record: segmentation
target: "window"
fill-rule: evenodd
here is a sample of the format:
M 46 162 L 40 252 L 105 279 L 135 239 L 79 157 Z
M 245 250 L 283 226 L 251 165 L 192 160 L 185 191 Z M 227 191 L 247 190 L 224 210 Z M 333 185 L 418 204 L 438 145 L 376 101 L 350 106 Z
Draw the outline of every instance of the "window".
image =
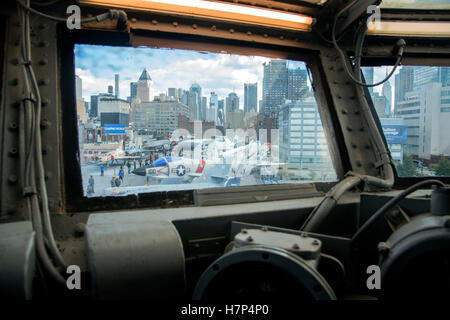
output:
M 450 67 L 420 66 L 401 66 L 389 80 L 382 85 L 369 89 L 375 109 L 380 121 L 392 157 L 396 164 L 397 173 L 400 177 L 423 176 L 450 176 L 450 125 L 450 108 L 442 105 L 448 103 L 450 99 L 445 98 L 448 94 L 450 87 Z M 362 69 L 368 83 L 373 83 L 382 80 L 392 67 L 368 67 Z
M 329 154 L 316 102 L 311 87 L 304 62 L 261 57 L 201 52 L 184 50 L 75 45 L 76 100 L 82 102 L 98 101 L 78 110 L 80 133 L 93 126 L 101 132 L 97 141 L 80 140 L 80 154 L 94 149 L 99 151 L 96 157 L 80 159 L 84 194 L 89 197 L 124 195 L 150 192 L 220 187 L 231 185 L 250 185 L 311 182 L 311 177 L 320 177 L 313 181 L 335 181 L 337 177 Z

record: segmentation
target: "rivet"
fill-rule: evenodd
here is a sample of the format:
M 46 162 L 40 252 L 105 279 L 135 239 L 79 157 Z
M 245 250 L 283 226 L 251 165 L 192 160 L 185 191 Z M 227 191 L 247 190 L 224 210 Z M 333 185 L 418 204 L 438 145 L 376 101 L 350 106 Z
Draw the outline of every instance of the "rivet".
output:
M 341 113 L 342 111 L 342 114 L 346 115 L 347 113 L 348 112 L 344 109 L 342 109 Z
M 357 98 L 355 96 L 351 96 L 350 99 L 351 100 L 355 100 Z
M 319 241 L 318 240 L 314 240 L 312 243 L 312 245 L 317 246 L 319 245 Z
M 45 180 L 47 180 L 51 179 L 53 175 L 51 171 L 47 171 L 49 172 L 46 172 L 45 176 Z
M 17 129 L 17 123 L 15 122 L 11 122 L 9 128 L 14 131 L 15 130 Z
M 135 18 L 131 18 L 131 22 L 134 23 L 138 22 L 137 21 L 137 19 Z
M 178 26 L 178 22 L 175 21 L 172 23 L 174 27 L 177 27 Z
M 51 124 L 50 121 L 46 120 L 48 119 L 43 119 L 41 122 L 41 126 L 40 124 L 41 129 L 47 129 L 50 125 Z
M 14 147 L 10 149 L 9 152 L 10 156 L 15 156 L 17 153 L 17 149 Z
M 280 40 L 284 40 L 284 36 L 280 36 L 279 38 Z
M 249 30 L 247 33 L 248 36 L 251 36 L 252 34 L 251 30 L 250 32 Z
M 41 103 L 42 107 L 45 107 L 49 105 L 50 101 L 47 99 L 42 99 Z
M 234 33 L 235 30 L 232 28 L 230 29 L 229 30 L 230 33 Z
M 47 41 L 42 41 L 38 43 L 38 47 L 45 48 L 43 47 L 47 47 L 49 46 L 49 42 Z
M 18 84 L 19 83 L 17 78 L 10 80 L 8 84 L 11 86 L 17 86 Z
M 343 98 L 339 95 L 337 95 L 337 99 L 341 99 Z
M 352 148 L 356 149 L 357 147 L 357 145 L 356 144 L 352 144 Z
M 356 162 L 357 167 L 362 167 L 362 163 L 359 161 Z
M 41 66 L 43 66 L 48 64 L 48 60 L 44 58 L 45 59 L 42 59 L 37 63 Z
M 364 127 L 362 127 L 358 130 L 361 132 L 364 132 Z
M 152 24 L 154 25 L 158 24 L 158 21 L 156 20 L 152 20 Z
M 347 127 L 347 131 L 351 132 L 352 130 L 352 128 L 348 126 Z
M 264 38 L 268 38 L 268 34 L 263 34 L 263 36 Z
M 211 28 L 212 31 L 216 31 L 216 27 L 214 24 Z
M 354 111 L 355 116 L 356 115 L 359 115 L 361 113 L 358 111 Z
M 11 62 L 11 64 L 16 66 L 19 65 L 19 60 L 17 59 L 12 59 Z
M 300 248 L 298 244 L 296 243 L 294 243 L 292 247 L 292 249 L 299 250 Z
M 265 232 L 267 232 L 268 231 L 268 227 L 267 226 L 263 226 L 261 230 Z
M 339 83 L 337 82 L 339 81 L 335 80 L 334 79 L 333 84 L 337 84 L 336 85 Z
M 198 28 L 197 24 L 193 24 L 192 27 L 193 29 L 197 29 Z
M 43 30 L 44 30 L 48 28 L 48 25 L 46 24 L 39 24 L 38 29 Z
M 45 86 L 49 85 L 50 81 L 49 79 L 41 79 L 40 81 L 39 79 L 38 85 L 41 86 Z
M 365 149 L 369 150 L 371 148 L 370 145 L 366 145 L 365 148 Z
M 53 148 L 49 145 L 44 145 L 42 149 L 42 152 L 43 154 L 47 154 L 53 150 Z
M 241 233 L 246 234 L 248 233 L 247 229 L 243 229 L 242 228 Z
M 332 66 L 328 68 L 330 69 L 328 70 L 333 71 L 334 69 L 334 67 Z
M 254 239 L 250 236 L 248 236 L 246 240 L 249 242 L 252 242 L 253 240 Z
M 8 178 L 8 181 L 13 184 L 14 183 L 18 182 L 17 181 L 17 176 L 14 174 L 10 174 Z
M 86 224 L 84 223 L 78 223 L 77 225 L 76 223 L 75 230 L 75 234 L 78 236 L 83 236 L 85 232 L 86 226 Z

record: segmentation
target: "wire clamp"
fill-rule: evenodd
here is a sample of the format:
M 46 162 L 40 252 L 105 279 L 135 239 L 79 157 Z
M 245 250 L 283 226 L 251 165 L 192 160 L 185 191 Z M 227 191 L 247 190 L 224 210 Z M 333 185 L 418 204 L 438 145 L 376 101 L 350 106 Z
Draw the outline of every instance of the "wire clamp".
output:
M 19 64 L 21 64 L 25 66 L 31 66 L 32 62 L 31 58 L 30 60 L 23 61 Z
M 385 152 L 381 154 L 381 157 L 382 159 L 374 164 L 375 168 L 377 169 L 382 166 L 386 164 L 392 164 L 392 159 L 391 161 L 390 153 L 386 152 Z
M 33 94 L 30 91 L 27 95 L 26 93 L 23 99 L 22 97 L 22 100 L 23 102 L 28 101 L 30 101 L 34 103 L 36 102 L 36 99 L 35 99 Z
M 37 192 L 36 193 L 36 188 L 32 186 L 27 186 L 29 187 L 24 187 L 23 191 L 23 195 L 26 197 L 30 197 L 36 194 Z

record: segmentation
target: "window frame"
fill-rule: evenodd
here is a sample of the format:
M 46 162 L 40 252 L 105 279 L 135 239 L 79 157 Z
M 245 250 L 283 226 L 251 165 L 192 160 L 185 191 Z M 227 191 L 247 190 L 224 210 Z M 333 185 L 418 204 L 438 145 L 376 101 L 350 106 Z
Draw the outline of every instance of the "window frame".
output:
M 194 190 L 157 192 L 141 193 L 137 195 L 97 197 L 86 197 L 83 192 L 78 139 L 78 129 L 75 96 L 75 62 L 74 45 L 83 44 L 114 46 L 130 46 L 130 37 L 128 33 L 107 30 L 89 30 L 85 29 L 68 31 L 64 28 L 60 28 L 58 36 L 60 66 L 61 106 L 61 133 L 62 169 L 63 203 L 66 212 L 113 210 L 190 206 L 194 206 Z M 285 46 L 256 43 L 249 47 L 247 42 L 236 40 L 206 38 L 202 36 L 188 36 L 181 34 L 170 34 L 162 32 L 152 32 L 141 37 L 140 41 L 151 43 L 153 47 L 215 52 L 219 53 L 225 51 L 230 54 L 253 55 L 301 61 L 311 70 L 312 76 L 319 74 L 323 80 L 324 70 L 320 64 L 319 51 L 311 49 L 302 49 Z M 340 128 L 333 106 L 325 97 L 323 81 L 314 81 L 316 99 L 322 123 L 333 126 L 330 130 L 335 134 L 328 134 L 327 143 L 338 180 L 349 170 L 349 164 L 347 151 L 344 146 L 343 137 L 339 132 Z M 327 192 L 337 181 L 331 182 L 314 182 L 317 190 Z M 334 150 L 340 150 L 340 154 L 331 152 L 331 145 Z M 322 95 L 322 99 L 317 99 L 318 95 Z M 258 190 L 257 184 L 254 189 Z
M 445 58 L 441 55 L 431 54 L 427 55 L 423 54 L 410 54 L 406 53 L 402 60 L 401 66 L 427 66 L 450 67 L 450 58 Z M 450 184 L 450 176 L 435 176 L 413 177 L 400 177 L 397 172 L 396 166 L 393 167 L 395 179 L 393 189 L 403 189 L 425 180 L 432 179 L 436 179 L 440 180 L 446 184 Z M 362 67 L 372 67 L 393 66 L 392 59 L 366 59 L 362 58 Z M 379 125 L 379 129 L 386 147 L 391 155 L 391 150 L 389 149 L 383 132 L 381 128 L 381 123 L 374 107 L 373 101 L 367 90 L 366 95 L 366 99 L 371 107 L 374 117 Z

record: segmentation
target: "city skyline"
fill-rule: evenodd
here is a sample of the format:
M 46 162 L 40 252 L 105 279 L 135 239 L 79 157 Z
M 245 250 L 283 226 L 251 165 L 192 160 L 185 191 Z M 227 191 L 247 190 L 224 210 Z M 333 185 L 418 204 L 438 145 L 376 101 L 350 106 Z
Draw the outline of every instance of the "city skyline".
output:
M 161 93 L 167 94 L 168 88 L 181 88 L 188 91 L 192 84 L 197 83 L 202 89 L 202 96 L 209 97 L 211 92 L 215 92 L 220 99 L 225 99 L 229 93 L 234 92 L 239 96 L 240 104 L 239 108 L 244 109 L 244 83 L 258 83 L 258 101 L 262 99 L 263 63 L 274 59 L 264 57 L 209 53 L 185 50 L 140 48 L 110 47 L 86 45 L 76 45 L 75 49 L 76 61 L 76 73 L 83 81 L 83 98 L 88 102 L 91 95 L 96 95 L 107 91 L 108 85 L 114 85 L 115 74 L 120 74 L 119 93 L 119 98 L 126 100 L 130 93 L 130 83 L 138 80 L 143 69 L 147 69 L 152 78 L 156 97 Z M 300 61 L 288 61 L 289 68 L 299 68 L 306 69 L 305 63 Z

